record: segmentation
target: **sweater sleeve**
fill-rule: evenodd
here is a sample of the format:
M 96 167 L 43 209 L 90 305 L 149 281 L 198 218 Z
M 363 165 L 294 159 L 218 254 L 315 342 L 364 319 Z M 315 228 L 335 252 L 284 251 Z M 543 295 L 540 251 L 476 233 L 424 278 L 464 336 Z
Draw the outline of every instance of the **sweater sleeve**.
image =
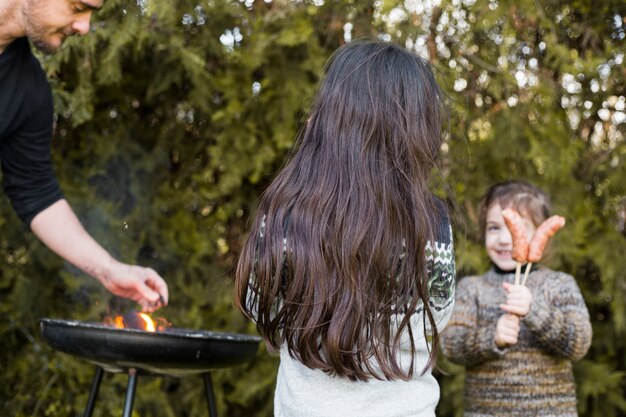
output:
M 478 277 L 468 277 L 461 280 L 457 285 L 455 307 L 450 321 L 441 336 L 441 343 L 443 354 L 454 363 L 465 366 L 474 366 L 502 355 L 507 351 L 498 348 L 495 343 L 495 326 L 478 326 Z
M 446 231 L 441 234 L 436 242 L 428 242 L 426 249 L 427 268 L 430 275 L 429 284 L 429 306 L 434 319 L 437 325 L 438 332 L 444 328 L 450 317 L 453 309 L 455 298 L 455 280 L 456 274 L 454 254 L 454 246 L 451 227 L 448 223 Z M 429 322 L 426 328 L 430 328 Z
M 255 285 L 256 281 L 254 266 L 248 280 L 248 285 L 246 295 L 246 307 L 250 313 L 252 319 L 257 325 L 260 319 L 259 314 L 259 301 L 260 295 Z M 265 235 L 266 219 L 266 215 L 263 215 L 256 240 L 256 246 L 255 265 L 257 265 L 259 261 L 259 254 L 261 242 Z M 279 290 L 280 294 L 272 299 L 273 301 L 268 319 L 272 320 L 276 317 L 282 306 L 282 290 Z M 285 262 L 287 247 L 287 242 L 286 238 L 283 238 L 283 254 L 282 252 L 283 262 Z M 287 280 L 285 268 L 282 268 L 281 273 L 281 277 L 284 283 Z
M 561 273 L 555 277 L 551 277 L 544 290 L 534 292 L 530 312 L 524 317 L 523 322 L 533 334 L 538 342 L 545 351 L 555 356 L 562 357 L 575 361 L 582 359 L 590 347 L 592 336 L 592 330 L 588 311 L 581 293 L 573 277 L 566 274 Z

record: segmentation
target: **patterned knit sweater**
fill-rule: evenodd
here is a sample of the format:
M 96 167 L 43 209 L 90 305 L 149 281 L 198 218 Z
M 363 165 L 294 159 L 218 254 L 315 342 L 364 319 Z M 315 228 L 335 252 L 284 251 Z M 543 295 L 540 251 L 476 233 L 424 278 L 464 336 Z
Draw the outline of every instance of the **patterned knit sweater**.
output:
M 473 276 L 462 279 L 457 286 L 456 305 L 451 319 L 441 338 L 443 352 L 451 361 L 466 366 L 465 389 L 465 417 L 505 416 L 577 416 L 575 384 L 572 369 L 572 362 L 582 358 L 590 347 L 592 333 L 589 314 L 579 289 L 572 276 L 545 268 L 540 268 L 530 274 L 526 285 L 532 291 L 533 299 L 529 313 L 522 320 L 517 344 L 500 350 L 496 345 L 494 338 L 497 321 L 504 312 L 498 305 L 506 303 L 506 293 L 501 283 L 514 281 L 514 273 L 501 274 L 492 270 L 482 276 Z
M 280 348 L 280 366 L 278 371 L 274 402 L 274 415 L 278 417 L 435 417 L 435 408 L 439 399 L 439 385 L 429 369 L 423 374 L 419 373 L 427 364 L 430 354 L 427 342 L 432 332 L 427 319 L 425 330 L 423 304 L 410 318 L 416 355 L 412 358 L 410 337 L 406 331 L 401 334 L 398 361 L 401 366 L 408 370 L 412 359 L 415 371 L 410 380 L 381 380 L 355 381 L 327 374 L 318 369 L 310 369 L 289 354 L 287 345 Z M 445 215 L 440 222 L 434 242 L 428 241 L 425 251 L 426 262 L 429 275 L 429 304 L 438 332 L 442 331 L 452 314 L 455 288 L 455 268 L 452 230 L 448 219 Z M 250 285 L 247 297 L 248 307 L 255 317 L 257 311 L 255 290 L 252 284 L 254 273 L 250 278 Z M 392 333 L 404 318 L 401 314 L 392 319 Z M 258 236 L 261 240 L 265 234 L 265 217 Z M 283 250 L 287 253 L 290 242 L 284 237 Z M 277 300 L 276 310 L 280 309 L 280 300 Z M 372 363 L 375 369 L 378 364 Z
M 278 417 L 435 417 L 435 408 L 439 399 L 439 385 L 429 369 L 423 375 L 419 373 L 427 364 L 429 356 L 426 339 L 429 335 L 424 334 L 424 319 L 423 308 L 419 308 L 411 318 L 415 348 L 414 367 L 416 371 L 409 381 L 371 379 L 367 381 L 351 381 L 346 378 L 329 375 L 318 369 L 310 369 L 289 355 L 287 347 L 283 346 L 280 350 L 280 366 L 278 372 L 274 403 L 274 415 Z M 455 285 L 455 270 L 452 232 L 448 224 L 444 238 L 435 242 L 428 242 L 426 249 L 426 258 L 430 273 L 429 288 L 429 305 L 439 332 L 445 327 L 453 309 Z M 401 348 L 398 354 L 400 364 L 407 370 L 411 362 L 410 337 L 405 331 L 401 337 Z M 404 316 L 398 315 L 394 325 L 398 325 Z M 427 324 L 427 333 L 431 331 Z

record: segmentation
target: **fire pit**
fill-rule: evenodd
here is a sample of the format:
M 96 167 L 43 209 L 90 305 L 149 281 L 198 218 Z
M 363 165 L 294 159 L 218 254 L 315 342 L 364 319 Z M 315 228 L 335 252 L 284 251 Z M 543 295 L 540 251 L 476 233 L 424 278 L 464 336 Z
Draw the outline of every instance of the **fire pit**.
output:
M 154 375 L 166 375 L 179 377 L 194 374 L 202 374 L 210 417 L 217 417 L 210 372 L 215 369 L 230 367 L 243 363 L 251 359 L 256 353 L 261 339 L 255 336 L 226 333 L 170 328 L 158 332 L 134 329 L 121 329 L 97 323 L 49 319 L 40 319 L 41 332 L 45 341 L 55 349 L 95 364 L 96 370 L 84 417 L 91 417 L 104 371 L 128 373 L 129 379 L 126 394 L 123 417 L 131 417 L 138 374 L 142 373 Z

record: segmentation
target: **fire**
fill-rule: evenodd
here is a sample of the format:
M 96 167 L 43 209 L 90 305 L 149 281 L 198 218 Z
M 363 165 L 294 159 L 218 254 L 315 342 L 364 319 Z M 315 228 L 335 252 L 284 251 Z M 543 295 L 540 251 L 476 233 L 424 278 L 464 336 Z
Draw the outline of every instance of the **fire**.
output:
M 156 332 L 155 323 L 150 316 L 144 313 L 139 313 L 139 315 L 143 320 L 145 324 L 145 330 L 146 330 L 150 332 Z
M 148 314 L 139 312 L 131 312 L 121 316 L 117 315 L 114 319 L 114 324 L 116 328 L 125 329 L 136 329 L 145 330 L 150 332 L 154 332 L 158 329 L 156 328 L 159 327 L 159 331 L 163 326 L 159 326 L 158 327 L 156 323 Z

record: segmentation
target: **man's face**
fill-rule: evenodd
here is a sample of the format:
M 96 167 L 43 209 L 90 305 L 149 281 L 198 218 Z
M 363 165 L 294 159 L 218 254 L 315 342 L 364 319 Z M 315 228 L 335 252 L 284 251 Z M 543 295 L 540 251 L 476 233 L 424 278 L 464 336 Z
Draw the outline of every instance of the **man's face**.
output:
M 26 0 L 23 12 L 26 29 L 26 34 L 31 42 L 40 50 L 45 53 L 54 53 L 59 49 L 66 37 L 76 34 L 83 35 L 89 32 L 91 15 L 96 10 L 100 9 L 104 0 Z

